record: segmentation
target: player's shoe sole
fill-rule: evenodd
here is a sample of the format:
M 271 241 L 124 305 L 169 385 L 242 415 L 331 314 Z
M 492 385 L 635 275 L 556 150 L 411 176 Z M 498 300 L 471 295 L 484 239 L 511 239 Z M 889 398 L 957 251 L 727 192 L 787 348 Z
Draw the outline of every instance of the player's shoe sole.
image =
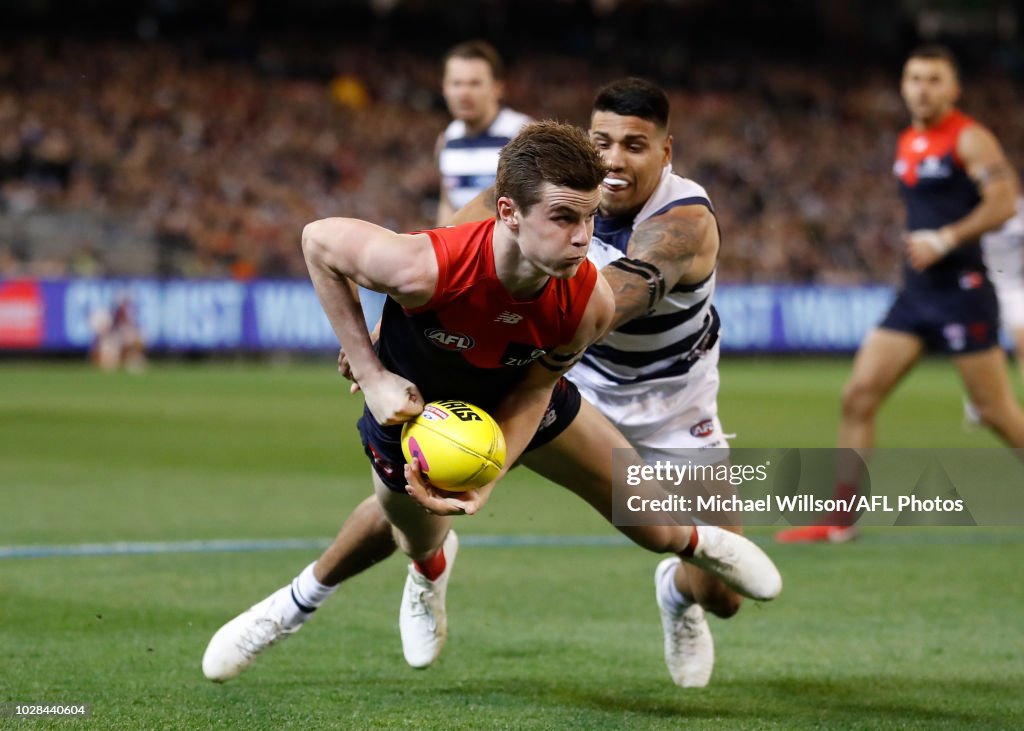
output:
M 679 612 L 662 604 L 662 594 L 657 588 L 664 582 L 674 580 L 674 575 L 681 562 L 678 557 L 669 557 L 660 562 L 655 571 L 655 594 L 661 617 L 664 639 L 664 655 L 667 668 L 674 682 L 684 688 L 705 687 L 710 681 L 714 664 L 714 642 L 703 609 L 699 604 L 694 603 Z
M 413 564 L 409 565 L 400 611 L 400 631 L 404 656 L 408 664 L 415 668 L 425 668 L 432 664 L 439 656 L 447 638 L 447 622 L 445 600 L 447 587 L 458 549 L 458 539 L 454 530 L 450 530 L 442 545 L 446 565 L 441 575 L 432 582 L 418 571 Z

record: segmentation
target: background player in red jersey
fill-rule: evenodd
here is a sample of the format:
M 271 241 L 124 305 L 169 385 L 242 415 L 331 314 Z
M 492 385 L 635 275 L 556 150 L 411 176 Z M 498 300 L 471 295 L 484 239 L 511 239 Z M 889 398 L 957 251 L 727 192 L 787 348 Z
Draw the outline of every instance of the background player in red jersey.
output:
M 1019 182 L 993 133 L 954 107 L 961 91 L 954 57 L 942 46 L 928 46 L 912 52 L 903 70 L 901 92 L 911 117 L 911 125 L 900 135 L 894 169 L 907 212 L 907 253 L 903 285 L 885 319 L 862 343 L 843 394 L 838 446 L 867 452 L 875 443 L 875 418 L 879 407 L 926 350 L 950 354 L 982 422 L 1012 447 L 1024 447 L 1024 415 L 1013 395 L 1007 373 L 1006 358 L 998 343 L 999 315 L 996 295 L 986 272 L 978 239 L 985 233 L 998 228 L 1014 214 Z M 782 542 L 844 541 L 856 536 L 850 515 L 831 515 L 828 524 L 783 530 L 777 537 Z M 837 498 L 856 496 L 862 462 L 850 453 L 841 454 L 836 490 Z

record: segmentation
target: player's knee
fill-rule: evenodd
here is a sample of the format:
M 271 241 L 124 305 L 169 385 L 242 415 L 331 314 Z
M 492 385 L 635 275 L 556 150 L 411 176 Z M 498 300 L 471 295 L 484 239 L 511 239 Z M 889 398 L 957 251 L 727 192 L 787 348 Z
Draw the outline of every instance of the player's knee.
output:
M 849 418 L 867 418 L 873 415 L 877 409 L 880 401 L 879 392 L 870 383 L 860 380 L 850 380 L 844 388 L 842 395 L 842 408 L 843 416 Z

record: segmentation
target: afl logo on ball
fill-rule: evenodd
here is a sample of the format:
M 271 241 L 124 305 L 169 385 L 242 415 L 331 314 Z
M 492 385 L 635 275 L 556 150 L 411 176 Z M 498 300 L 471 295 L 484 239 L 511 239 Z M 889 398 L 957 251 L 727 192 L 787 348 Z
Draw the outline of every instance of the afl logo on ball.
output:
M 703 438 L 711 435 L 714 430 L 714 423 L 713 419 L 705 419 L 692 426 L 689 431 L 693 437 Z
M 456 351 L 462 351 L 470 349 L 474 346 L 474 342 L 472 338 L 461 333 L 453 332 L 438 328 L 432 328 L 424 331 L 425 337 L 434 345 L 445 350 Z

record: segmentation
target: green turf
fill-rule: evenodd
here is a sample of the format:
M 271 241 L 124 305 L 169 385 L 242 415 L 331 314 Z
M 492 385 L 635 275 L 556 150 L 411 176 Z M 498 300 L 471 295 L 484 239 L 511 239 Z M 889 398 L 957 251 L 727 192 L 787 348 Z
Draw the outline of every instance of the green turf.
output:
M 93 702 L 91 720 L 0 721 L 0 727 L 319 729 L 324 728 L 746 729 L 841 728 L 1024 728 L 1024 593 L 1019 580 L 1024 534 L 1015 530 L 873 530 L 854 546 L 771 547 L 787 583 L 781 599 L 713 624 L 719 658 L 712 686 L 687 693 L 671 684 L 660 656 L 661 636 L 649 580 L 656 558 L 630 546 L 475 547 L 463 550 L 449 596 L 451 639 L 438 666 L 420 673 L 404 666 L 397 635 L 397 605 L 404 569 L 397 557 L 348 584 L 300 634 L 272 652 L 242 678 L 220 687 L 204 681 L 197 666 L 207 639 L 222 622 L 286 581 L 316 554 L 302 551 L 0 560 L 0 702 Z M 326 363 L 322 366 L 161 366 L 141 377 L 100 375 L 78 365 L 0 365 L 0 545 L 210 539 L 328 538 L 366 491 L 366 467 L 352 424 L 359 405 Z M 849 369 L 846 361 L 730 361 L 723 366 L 722 417 L 737 446 L 830 446 L 834 440 L 839 388 Z M 880 441 L 885 446 L 991 446 L 991 436 L 961 431 L 957 378 L 945 363 L 925 363 L 880 415 Z M 499 488 L 484 515 L 459 520 L 462 535 L 611 535 L 606 525 L 568 495 L 522 472 Z

